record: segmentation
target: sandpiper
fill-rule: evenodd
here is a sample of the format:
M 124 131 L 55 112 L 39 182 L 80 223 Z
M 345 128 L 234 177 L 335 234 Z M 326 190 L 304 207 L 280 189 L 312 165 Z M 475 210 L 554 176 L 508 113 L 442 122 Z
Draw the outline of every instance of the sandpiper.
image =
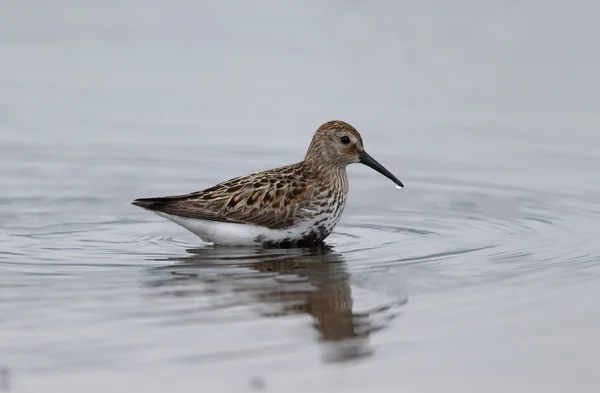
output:
M 304 159 L 298 163 L 234 178 L 203 190 L 181 195 L 136 199 L 132 203 L 170 220 L 199 236 L 203 241 L 225 246 L 260 246 L 272 248 L 308 247 L 322 242 L 333 230 L 340 218 L 346 203 L 349 185 L 345 166 L 354 163 L 365 164 L 392 180 L 398 189 L 405 186 L 398 179 L 364 150 L 362 138 L 357 130 L 345 121 L 333 120 L 322 124 L 315 132 Z

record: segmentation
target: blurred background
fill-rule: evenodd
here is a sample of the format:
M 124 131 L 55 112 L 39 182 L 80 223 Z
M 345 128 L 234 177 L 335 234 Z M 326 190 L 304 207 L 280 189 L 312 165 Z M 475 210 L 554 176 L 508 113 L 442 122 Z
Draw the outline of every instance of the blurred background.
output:
M 192 391 L 353 392 L 507 392 L 596 392 L 600 377 L 596 369 L 600 356 L 600 227 L 600 154 L 600 53 L 598 49 L 600 3 L 529 0 L 453 1 L 186 1 L 4 1 L 0 13 L 0 392 Z M 401 192 L 377 172 L 357 165 L 349 167 L 350 195 L 344 216 L 323 250 L 270 251 L 214 248 L 174 224 L 130 204 L 134 198 L 188 193 L 239 175 L 300 161 L 317 126 L 331 119 L 345 120 L 361 131 L 367 151 L 406 184 Z

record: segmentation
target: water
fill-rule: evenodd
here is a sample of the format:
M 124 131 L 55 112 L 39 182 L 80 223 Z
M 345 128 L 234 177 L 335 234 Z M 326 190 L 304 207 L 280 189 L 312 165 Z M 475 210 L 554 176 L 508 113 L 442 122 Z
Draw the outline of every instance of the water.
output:
M 600 57 L 596 49 L 598 4 L 530 1 L 458 2 L 278 2 L 168 3 L 129 1 L 93 3 L 63 1 L 55 2 L 14 1 L 4 5 L 0 24 L 0 390 L 15 392 L 191 391 L 199 387 L 207 391 L 482 392 L 595 392 L 600 381 L 596 368 L 600 357 L 600 295 L 599 196 Z M 390 181 L 367 167 L 350 166 L 350 200 L 339 225 L 320 250 L 276 250 L 212 249 L 176 225 L 129 204 L 134 198 L 190 192 L 241 174 L 301 160 L 314 130 L 328 119 L 344 119 L 361 130 L 368 152 L 406 184 L 402 191 L 394 190 Z

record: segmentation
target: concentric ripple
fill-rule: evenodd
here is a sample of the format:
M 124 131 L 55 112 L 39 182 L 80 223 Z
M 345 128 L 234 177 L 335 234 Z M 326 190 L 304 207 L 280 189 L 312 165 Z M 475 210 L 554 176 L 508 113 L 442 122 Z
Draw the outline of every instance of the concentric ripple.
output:
M 409 196 L 404 204 L 411 207 L 405 209 L 385 208 L 386 204 L 378 204 L 375 210 L 358 212 L 343 222 L 329 240 L 345 255 L 357 275 L 378 276 L 375 280 L 392 275 L 409 283 L 411 293 L 427 292 L 480 284 L 547 272 L 565 279 L 572 275 L 596 277 L 600 260 L 600 248 L 596 245 L 594 228 L 598 209 L 597 201 L 578 201 L 575 207 L 571 200 L 565 197 L 549 197 L 543 193 L 514 189 L 500 194 L 494 189 L 480 188 L 473 192 L 474 185 L 457 183 L 451 191 L 413 205 Z M 413 194 L 425 193 L 417 189 Z

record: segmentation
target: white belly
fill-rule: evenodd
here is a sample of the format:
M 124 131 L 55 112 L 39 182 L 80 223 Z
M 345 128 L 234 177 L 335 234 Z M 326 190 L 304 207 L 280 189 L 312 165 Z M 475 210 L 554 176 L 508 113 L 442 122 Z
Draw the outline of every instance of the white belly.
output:
M 233 246 L 260 246 L 265 242 L 280 242 L 290 239 L 292 240 L 300 238 L 311 231 L 314 222 L 307 222 L 295 227 L 288 228 L 283 230 L 274 230 L 250 224 L 246 224 L 228 223 L 215 221 L 187 218 L 154 211 L 157 215 L 166 218 L 183 227 L 196 235 L 206 242 L 210 242 L 216 245 Z

